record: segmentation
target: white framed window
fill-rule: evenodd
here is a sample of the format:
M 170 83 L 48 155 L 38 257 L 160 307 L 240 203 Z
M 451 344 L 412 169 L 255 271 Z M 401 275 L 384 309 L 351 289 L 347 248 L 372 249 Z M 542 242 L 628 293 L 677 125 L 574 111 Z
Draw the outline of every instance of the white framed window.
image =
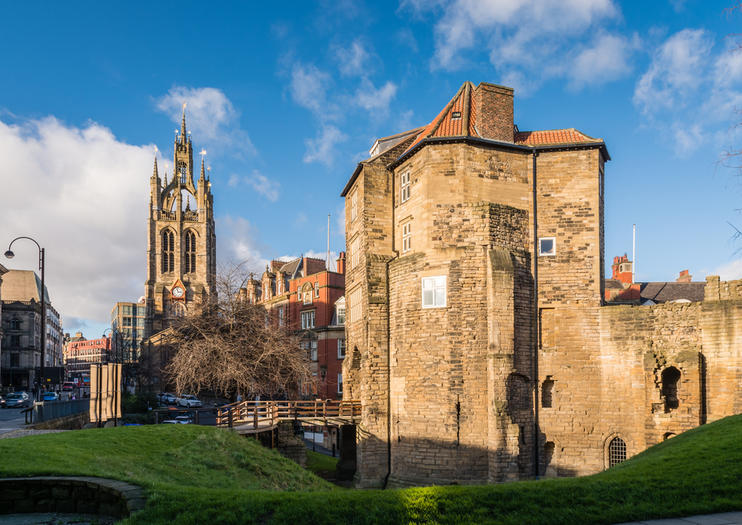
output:
M 317 281 L 314 285 L 314 287 L 315 297 L 318 298 L 319 296 L 319 284 Z
M 411 222 L 406 222 L 408 223 L 403 224 L 402 231 L 402 252 L 405 253 L 411 249 L 411 234 L 412 236 L 411 227 Z
M 338 373 L 337 380 L 338 387 L 337 388 L 337 392 L 338 394 L 342 394 L 343 392 L 343 384 L 342 373 Z
M 355 221 L 357 217 L 357 192 L 356 190 L 351 197 L 351 221 Z
M 346 347 L 345 338 L 338 338 L 337 341 L 338 359 L 343 359 L 345 356 L 345 351 Z
M 311 341 L 310 348 L 310 357 L 311 361 L 316 362 L 318 359 L 318 345 L 317 341 Z
M 301 301 L 302 299 L 302 293 L 300 288 L 298 288 L 297 291 L 297 301 Z
M 314 328 L 315 324 L 315 310 L 310 310 L 312 311 L 307 311 L 301 312 L 301 325 L 302 329 L 310 329 Z
M 556 255 L 556 250 L 555 237 L 544 237 L 539 239 L 539 256 L 552 256 Z
M 339 306 L 337 306 L 337 324 L 341 326 L 345 325 L 346 313 L 346 307 L 343 305 Z
M 422 308 L 437 308 L 446 307 L 446 276 L 434 276 L 430 277 L 422 277 Z
M 410 172 L 406 172 L 400 175 L 400 193 L 401 203 L 406 202 L 410 197 Z

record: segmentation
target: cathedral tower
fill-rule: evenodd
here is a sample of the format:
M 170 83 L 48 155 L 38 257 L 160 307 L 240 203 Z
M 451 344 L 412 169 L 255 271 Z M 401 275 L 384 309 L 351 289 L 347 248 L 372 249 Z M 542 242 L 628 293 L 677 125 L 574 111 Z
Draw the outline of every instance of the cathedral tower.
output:
M 197 186 L 194 181 L 193 146 L 187 130 L 184 105 L 180 134 L 176 134 L 174 146 L 173 176 L 169 182 L 166 172 L 162 181 L 159 176 L 156 155 L 152 175 L 150 179 L 150 204 L 148 221 L 147 278 L 145 285 L 145 294 L 147 313 L 145 332 L 146 338 L 168 327 L 174 318 L 183 315 L 187 311 L 216 297 L 216 242 L 213 212 L 213 197 L 210 190 L 210 182 L 205 172 L 202 156 Z

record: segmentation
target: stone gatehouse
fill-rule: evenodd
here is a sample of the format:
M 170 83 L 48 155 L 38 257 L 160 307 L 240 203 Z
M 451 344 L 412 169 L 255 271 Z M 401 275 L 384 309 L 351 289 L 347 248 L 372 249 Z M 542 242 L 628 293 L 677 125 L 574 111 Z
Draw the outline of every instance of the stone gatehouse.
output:
M 348 263 L 346 276 L 347 350 L 343 373 L 346 399 L 360 399 L 364 413 L 358 431 L 358 486 L 507 481 L 545 475 L 578 475 L 596 472 L 686 429 L 740 411 L 742 303 L 737 285 L 709 277 L 703 302 L 649 306 L 604 305 L 604 165 L 610 158 L 604 142 L 573 129 L 521 132 L 513 121 L 513 89 L 500 86 L 465 82 L 436 118 L 426 126 L 377 140 L 369 158 L 359 163 L 342 193 L 345 198 Z

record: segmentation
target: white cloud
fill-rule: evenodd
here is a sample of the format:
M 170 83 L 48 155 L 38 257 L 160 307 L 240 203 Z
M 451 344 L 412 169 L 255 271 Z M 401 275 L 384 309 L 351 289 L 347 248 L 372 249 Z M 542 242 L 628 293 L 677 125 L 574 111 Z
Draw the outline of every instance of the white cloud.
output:
M 684 29 L 668 38 L 654 53 L 649 68 L 639 80 L 635 89 L 634 102 L 645 114 L 665 108 L 674 108 L 687 102 L 687 98 L 696 89 L 703 78 L 702 72 L 707 68 L 713 43 L 711 36 L 706 31 L 698 29 Z
M 467 51 L 484 47 L 490 51 L 490 60 L 502 77 L 516 78 L 529 77 L 531 82 L 537 84 L 549 77 L 562 76 L 569 78 L 572 71 L 562 60 L 579 52 L 582 39 L 621 16 L 613 0 L 453 0 L 446 2 L 422 2 L 415 0 L 407 0 L 404 5 L 417 13 L 433 11 L 440 17 L 435 26 L 435 52 L 431 62 L 431 69 L 457 70 L 470 65 Z M 587 83 L 584 75 L 573 84 L 579 86 Z M 582 61 L 591 58 L 587 54 Z
M 354 99 L 356 104 L 370 113 L 377 115 L 385 116 L 388 112 L 391 101 L 397 93 L 397 87 L 393 82 L 389 81 L 377 89 L 369 80 L 364 79 L 356 92 Z
M 709 273 L 709 275 L 718 275 L 723 280 L 736 280 L 742 278 L 742 259 L 736 259 L 720 266 Z
M 179 129 L 182 116 L 182 105 L 186 102 L 186 117 L 188 129 L 193 131 L 193 139 L 195 143 L 208 145 L 211 150 L 222 151 L 226 150 L 248 154 L 255 154 L 255 149 L 247 132 L 241 129 L 239 123 L 239 114 L 231 102 L 221 90 L 211 87 L 194 88 L 182 86 L 173 86 L 167 94 L 156 100 L 156 107 L 161 111 L 167 114 Z
M 370 61 L 372 56 L 360 39 L 356 39 L 351 43 L 349 47 L 337 47 L 335 53 L 339 65 L 339 69 L 342 74 L 348 76 L 360 76 L 369 74 Z
M 217 218 L 217 231 L 219 235 L 220 242 L 218 250 L 218 258 L 221 265 L 226 266 L 233 266 L 244 262 L 247 270 L 259 273 L 263 271 L 269 260 L 263 256 L 263 249 L 257 244 L 255 229 L 247 219 L 225 215 Z
M 290 90 L 293 100 L 298 104 L 319 116 L 327 115 L 335 112 L 328 103 L 327 98 L 327 91 L 331 83 L 331 77 L 326 73 L 320 70 L 312 64 L 307 64 L 295 63 L 292 69 L 291 76 Z
M 279 194 L 280 184 L 277 182 L 269 179 L 258 171 L 254 170 L 252 174 L 246 178 L 246 182 L 250 185 L 260 194 L 267 198 L 269 201 L 274 202 L 278 200 Z
M 116 301 L 135 301 L 143 294 L 146 275 L 146 224 L 149 178 L 152 172 L 154 145 L 132 145 L 119 141 L 110 130 L 96 123 L 90 123 L 82 128 L 67 126 L 53 117 L 10 124 L 0 121 L 0 212 L 3 236 L 0 243 L 6 243 L 16 236 L 25 235 L 35 238 L 46 250 L 46 278 L 52 303 L 68 323 L 109 323 L 110 311 Z M 16 259 L 0 261 L 8 268 L 38 269 L 37 248 L 26 240 L 14 244 Z
M 594 40 L 590 46 L 579 51 L 574 59 L 569 75 L 571 88 L 578 89 L 586 85 L 607 83 L 622 77 L 631 70 L 629 59 L 631 54 L 638 46 L 638 36 L 631 40 L 619 35 L 602 33 Z
M 346 140 L 347 136 L 340 131 L 337 127 L 330 125 L 324 125 L 320 131 L 317 137 L 313 139 L 306 139 L 305 143 L 307 150 L 303 159 L 305 163 L 319 162 L 328 166 L 332 165 L 334 161 L 335 147 L 340 143 Z

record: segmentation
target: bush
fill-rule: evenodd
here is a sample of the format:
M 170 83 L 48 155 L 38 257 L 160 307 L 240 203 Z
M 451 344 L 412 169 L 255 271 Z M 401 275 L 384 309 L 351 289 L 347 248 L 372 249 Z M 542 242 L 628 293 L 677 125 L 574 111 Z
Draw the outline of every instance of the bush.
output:
M 124 414 L 146 414 L 150 408 L 157 408 L 157 399 L 155 395 L 150 393 L 141 393 L 139 394 L 125 394 L 122 401 L 122 410 Z

